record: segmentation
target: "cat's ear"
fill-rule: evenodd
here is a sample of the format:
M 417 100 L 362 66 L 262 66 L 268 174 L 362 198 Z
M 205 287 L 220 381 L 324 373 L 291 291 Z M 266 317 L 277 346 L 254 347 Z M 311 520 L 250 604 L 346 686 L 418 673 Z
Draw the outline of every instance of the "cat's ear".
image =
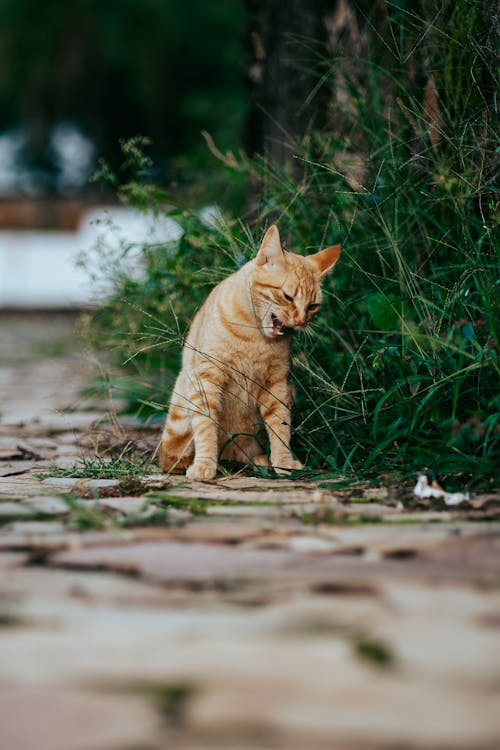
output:
M 265 234 L 256 257 L 256 265 L 261 267 L 265 265 L 274 270 L 285 267 L 286 262 L 286 257 L 283 249 L 281 245 L 280 237 L 278 229 L 276 225 L 272 225 Z
M 307 256 L 308 261 L 312 263 L 316 272 L 321 278 L 332 269 L 336 263 L 341 253 L 341 245 L 337 244 L 326 248 L 312 255 Z

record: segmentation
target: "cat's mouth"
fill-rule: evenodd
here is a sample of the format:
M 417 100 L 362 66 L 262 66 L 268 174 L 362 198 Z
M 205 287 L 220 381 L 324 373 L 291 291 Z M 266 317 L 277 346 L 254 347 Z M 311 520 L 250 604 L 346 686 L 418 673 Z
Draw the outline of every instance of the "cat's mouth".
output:
M 271 325 L 269 330 L 269 334 L 273 336 L 284 335 L 284 323 L 280 320 L 276 314 L 271 313 Z

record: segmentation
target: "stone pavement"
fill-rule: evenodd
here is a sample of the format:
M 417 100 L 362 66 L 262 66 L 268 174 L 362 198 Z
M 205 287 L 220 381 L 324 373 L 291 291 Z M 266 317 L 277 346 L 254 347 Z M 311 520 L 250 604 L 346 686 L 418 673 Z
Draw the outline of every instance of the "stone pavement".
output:
M 107 404 L 80 395 L 93 370 L 71 342 L 71 319 L 46 320 L 0 319 L 0 747 L 12 750 L 160 750 L 169 747 L 185 750 L 417 750 L 461 748 L 492 750 L 500 747 L 500 496 L 492 492 L 450 509 L 436 502 L 415 502 L 410 489 L 343 485 L 333 480 L 315 481 L 265 480 L 241 474 L 223 476 L 207 484 L 160 476 L 152 460 L 137 478 L 95 479 L 77 475 L 98 456 L 101 464 L 117 456 L 153 456 L 159 429 L 116 417 Z

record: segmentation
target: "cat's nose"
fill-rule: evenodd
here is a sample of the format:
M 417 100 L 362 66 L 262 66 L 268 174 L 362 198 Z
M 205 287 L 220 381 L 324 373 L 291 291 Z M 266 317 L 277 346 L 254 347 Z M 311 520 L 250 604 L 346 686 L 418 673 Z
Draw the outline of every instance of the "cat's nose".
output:
M 305 315 L 301 314 L 298 314 L 294 316 L 294 326 L 299 327 L 304 326 L 306 321 L 305 319 Z

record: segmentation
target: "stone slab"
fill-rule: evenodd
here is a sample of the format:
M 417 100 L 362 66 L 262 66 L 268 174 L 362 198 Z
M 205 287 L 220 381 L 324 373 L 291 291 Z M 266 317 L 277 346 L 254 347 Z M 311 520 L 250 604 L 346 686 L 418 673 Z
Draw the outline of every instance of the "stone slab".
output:
M 25 507 L 27 507 L 39 513 L 42 513 L 50 515 L 67 515 L 70 511 L 69 505 L 63 501 L 60 497 L 39 495 L 32 497 L 26 498 L 20 503 Z
M 147 747 L 153 750 L 161 750 L 161 730 L 160 715 L 146 699 L 124 695 L 97 694 L 93 691 L 80 691 L 33 689 L 26 688 L 8 689 L 0 689 L 0 746 L 9 750 L 27 750 L 32 747 L 41 750 L 111 750 Z
M 171 584 L 181 581 L 212 585 L 233 581 L 288 581 L 291 587 L 322 581 L 378 580 L 383 576 L 416 578 L 421 577 L 431 580 L 471 581 L 491 585 L 499 579 L 500 559 L 490 558 L 487 565 L 470 565 L 464 569 L 443 559 L 432 562 L 410 552 L 407 546 L 398 546 L 396 555 L 359 555 L 358 549 L 353 556 L 333 552 L 320 558 L 314 555 L 274 549 L 253 549 L 247 546 L 226 546 L 197 543 L 186 544 L 165 542 L 164 543 L 134 544 L 118 547 L 85 548 L 80 550 L 57 553 L 50 562 L 57 566 L 76 568 L 104 568 Z M 342 544 L 350 551 L 356 547 L 355 538 L 345 539 Z M 487 538 L 482 544 L 489 545 Z
M 279 518 L 286 518 L 290 514 L 287 509 L 279 506 L 274 506 L 260 504 L 248 505 L 242 503 L 237 505 L 209 505 L 206 509 L 207 516 L 222 517 L 233 517 L 237 518 L 248 517 L 270 518 L 274 519 Z
M 237 544 L 265 536 L 269 529 L 266 529 L 266 525 L 258 521 L 239 521 L 237 519 L 228 521 L 216 520 L 205 520 L 187 524 L 172 532 L 174 538 L 186 542 L 198 542 L 224 544 Z
M 0 518 L 10 517 L 25 516 L 33 515 L 35 511 L 31 508 L 24 506 L 21 503 L 5 501 L 0 503 Z
M 286 491 L 271 490 L 258 487 L 240 489 L 229 484 L 216 483 L 212 484 L 198 482 L 194 482 L 190 485 L 174 486 L 161 490 L 164 494 L 188 499 L 193 498 L 205 501 L 212 501 L 249 504 L 248 503 L 276 505 L 287 504 L 301 504 L 313 502 L 316 490 L 310 487 L 306 488 L 293 487 L 292 483 L 288 483 Z M 331 500 L 332 504 L 337 504 L 335 499 L 332 495 Z
M 47 521 L 16 521 L 9 524 L 4 528 L 8 535 L 6 538 L 7 542 L 14 542 L 16 535 L 22 535 L 25 539 L 29 539 L 33 540 L 40 537 L 47 538 L 47 536 L 62 535 L 65 531 L 65 527 L 63 523 L 49 520 Z M 19 546 L 27 547 L 31 545 L 29 541 L 25 544 Z M 34 550 L 37 545 L 33 545 Z
M 125 496 L 121 496 L 117 497 L 107 497 L 99 498 L 99 504 L 103 507 L 116 511 L 125 515 L 134 514 L 138 514 L 144 511 L 148 508 L 148 501 L 145 497 Z
M 41 484 L 40 480 L 27 473 L 20 475 L 0 478 L 0 498 L 18 499 L 27 498 L 35 494 L 40 494 L 40 490 Z
M 13 461 L 0 461 L 0 478 L 22 474 L 37 467 L 37 462 L 32 460 L 17 460 Z

